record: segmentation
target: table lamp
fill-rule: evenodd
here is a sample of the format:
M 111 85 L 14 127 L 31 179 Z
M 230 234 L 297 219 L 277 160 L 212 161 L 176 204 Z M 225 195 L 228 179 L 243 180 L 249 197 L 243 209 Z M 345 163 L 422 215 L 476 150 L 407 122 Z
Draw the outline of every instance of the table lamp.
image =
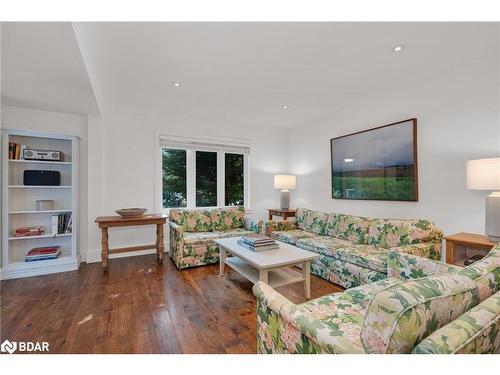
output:
M 281 189 L 280 200 L 280 209 L 289 209 L 289 199 L 290 195 L 289 190 L 296 188 L 296 175 L 274 175 L 274 189 Z
M 496 242 L 500 241 L 500 157 L 496 158 L 492 158 L 471 160 L 467 161 L 467 188 L 471 190 L 489 190 L 493 192 L 486 197 L 486 207 L 485 232 L 492 241 Z

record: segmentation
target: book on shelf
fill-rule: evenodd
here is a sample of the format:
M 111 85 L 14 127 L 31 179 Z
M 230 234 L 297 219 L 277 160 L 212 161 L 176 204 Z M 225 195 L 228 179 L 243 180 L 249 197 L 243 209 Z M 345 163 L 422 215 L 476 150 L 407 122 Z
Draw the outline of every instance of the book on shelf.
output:
M 25 262 L 29 262 L 40 261 L 44 260 L 57 259 L 62 254 L 60 250 L 60 246 L 48 246 L 46 247 L 39 247 L 31 249 L 27 254 L 25 258 Z
M 59 234 L 63 234 L 72 233 L 72 214 L 70 213 L 63 213 L 56 215 L 52 215 L 52 234 L 56 235 Z
M 42 226 L 34 226 L 30 227 L 24 227 L 18 228 L 15 230 L 14 237 L 26 237 L 43 235 L 45 232 L 45 228 Z
M 237 241 L 239 245 L 249 250 L 256 252 L 271 250 L 278 249 L 279 247 L 279 245 L 277 243 L 260 246 L 256 247 L 246 242 L 241 239 L 240 239 Z
M 9 142 L 9 159 L 15 160 L 19 160 L 24 159 L 24 151 L 26 147 L 25 145 L 17 144 L 19 143 Z

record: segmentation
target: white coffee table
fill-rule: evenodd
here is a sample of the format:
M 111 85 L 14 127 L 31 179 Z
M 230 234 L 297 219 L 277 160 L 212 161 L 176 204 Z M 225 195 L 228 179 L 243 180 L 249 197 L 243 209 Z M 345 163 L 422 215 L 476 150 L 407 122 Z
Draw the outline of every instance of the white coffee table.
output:
M 214 240 L 220 246 L 220 276 L 224 275 L 224 266 L 227 265 L 237 272 L 242 276 L 253 283 L 258 281 L 262 281 L 274 288 L 300 282 L 304 282 L 304 290 L 306 298 L 310 298 L 310 261 L 320 256 L 315 253 L 301 249 L 295 246 L 279 242 L 279 249 L 256 252 L 250 250 L 238 244 L 239 237 L 232 238 L 218 239 Z M 291 266 L 302 265 L 302 272 L 292 269 Z M 226 257 L 227 253 L 233 254 L 233 257 Z

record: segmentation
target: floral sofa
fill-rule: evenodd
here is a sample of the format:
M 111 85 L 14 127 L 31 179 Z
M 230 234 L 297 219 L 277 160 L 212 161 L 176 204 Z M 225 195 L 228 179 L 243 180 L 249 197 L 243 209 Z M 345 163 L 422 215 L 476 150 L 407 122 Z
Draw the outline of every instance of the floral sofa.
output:
M 496 245 L 486 258 L 468 267 L 460 268 L 409 254 L 402 254 L 396 251 L 390 252 L 388 266 L 389 278 L 315 299 L 299 305 L 295 305 L 263 282 L 256 283 L 253 290 L 257 298 L 258 353 L 348 353 L 352 354 L 387 353 L 500 353 L 500 245 Z
M 321 255 L 311 263 L 311 273 L 347 288 L 354 287 L 371 282 L 381 280 L 387 277 L 387 258 L 390 250 L 396 250 L 402 253 L 412 254 L 432 259 L 439 259 L 441 254 L 441 247 L 443 232 L 430 221 L 402 219 L 398 220 L 374 219 L 336 213 L 327 214 L 322 212 L 299 208 L 296 214 L 296 221 L 268 221 L 265 225 L 265 232 L 270 236 L 279 240 L 319 254 Z
M 219 261 L 219 250 L 218 245 L 213 241 L 216 239 L 240 236 L 255 232 L 260 234 L 263 229 L 263 221 L 258 222 L 246 217 L 242 207 L 237 207 L 233 208 L 201 209 L 171 209 L 169 213 L 170 239 L 170 257 L 179 269 L 196 266 L 215 263 Z

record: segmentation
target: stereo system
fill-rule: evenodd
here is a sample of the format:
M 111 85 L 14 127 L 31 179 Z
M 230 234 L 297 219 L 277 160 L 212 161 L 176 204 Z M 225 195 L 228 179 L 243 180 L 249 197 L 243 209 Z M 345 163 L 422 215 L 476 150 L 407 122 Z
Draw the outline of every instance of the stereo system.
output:
M 25 149 L 24 152 L 24 159 L 29 160 L 34 160 L 55 161 L 62 161 L 62 153 L 59 151 L 46 150 L 30 149 Z
M 60 186 L 61 176 L 60 171 L 41 170 L 25 170 L 23 176 L 23 184 L 31 186 Z

